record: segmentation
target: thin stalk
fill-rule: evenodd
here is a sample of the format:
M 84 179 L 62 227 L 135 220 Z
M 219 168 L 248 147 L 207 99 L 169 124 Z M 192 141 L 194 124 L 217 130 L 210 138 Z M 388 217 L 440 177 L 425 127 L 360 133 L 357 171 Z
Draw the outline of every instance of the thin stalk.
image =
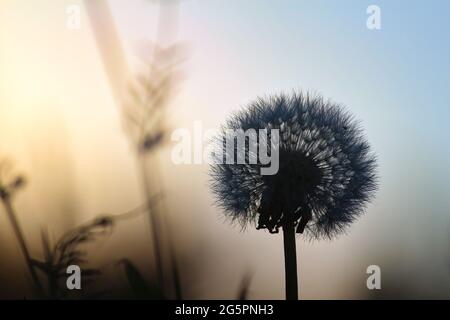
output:
M 168 210 L 165 202 L 161 201 L 161 207 L 155 207 L 161 209 L 156 212 L 162 211 L 166 214 L 161 217 L 161 223 L 163 223 L 165 228 L 165 233 L 169 252 L 170 258 L 170 265 L 172 278 L 174 287 L 175 299 L 178 300 L 183 300 L 181 278 L 179 266 L 177 261 L 176 252 L 173 240 L 170 222 L 169 224 Z M 163 180 L 158 169 L 154 173 L 155 180 L 159 182 L 159 189 L 164 190 Z M 156 168 L 160 167 L 160 166 L 157 156 L 152 163 Z
M 296 251 L 295 228 L 294 223 L 291 218 L 287 220 L 290 220 L 283 227 L 284 252 L 285 264 L 285 284 L 286 300 L 298 300 L 298 285 L 297 270 Z
M 182 292 L 181 281 L 178 264 L 176 259 L 175 252 L 172 241 L 171 242 L 169 237 L 169 242 L 171 258 L 171 263 L 172 275 L 174 284 L 175 294 L 175 299 L 177 300 L 181 300 L 183 299 Z
M 124 91 L 129 80 L 130 74 L 129 68 L 119 34 L 114 22 L 112 13 L 107 0 L 84 0 L 84 2 L 92 28 L 99 52 L 100 52 L 102 60 L 111 89 L 113 97 L 118 105 L 122 105 Z
M 52 267 L 53 265 L 53 257 L 50 246 L 50 241 L 47 233 L 45 229 L 41 229 L 41 237 L 42 245 L 44 253 L 44 259 L 45 263 L 48 268 L 49 272 L 46 273 L 48 282 L 48 295 L 50 299 L 57 299 L 57 294 L 58 288 L 57 284 L 58 280 L 58 276 Z
M 147 209 L 151 231 L 155 260 L 158 284 L 159 284 L 161 291 L 164 287 L 164 283 L 163 264 L 162 259 L 161 246 L 160 223 L 157 211 L 152 209 L 152 198 L 150 184 L 147 177 L 146 162 L 146 156 L 142 155 L 140 158 L 141 172 L 142 181 L 146 199 Z
M 16 218 L 15 212 L 12 206 L 9 196 L 7 196 L 2 198 L 2 201 L 18 241 L 22 252 L 25 258 L 26 262 L 28 268 L 33 281 L 39 293 L 43 293 L 43 288 L 40 282 L 36 272 L 33 266 L 31 257 L 23 235 L 23 232 L 17 219 Z
M 49 297 L 52 299 L 57 299 L 58 297 L 58 291 L 57 287 L 58 285 L 57 280 L 58 282 L 57 275 L 53 273 L 53 269 L 50 274 L 48 276 L 49 295 Z

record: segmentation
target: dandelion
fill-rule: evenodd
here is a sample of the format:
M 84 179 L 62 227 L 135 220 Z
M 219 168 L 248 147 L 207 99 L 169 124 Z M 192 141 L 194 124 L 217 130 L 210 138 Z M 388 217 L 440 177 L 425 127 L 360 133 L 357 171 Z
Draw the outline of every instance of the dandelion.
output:
M 219 148 L 227 152 L 223 142 L 226 137 L 225 130 L 278 129 L 279 171 L 274 175 L 261 175 L 260 170 L 264 165 L 259 161 L 254 164 L 248 161 L 244 164 L 228 164 L 219 162 L 211 167 L 212 187 L 218 203 L 232 220 L 238 222 L 244 227 L 250 224 L 255 225 L 257 229 L 266 229 L 271 233 L 277 233 L 281 227 L 283 233 L 284 243 L 286 299 L 298 299 L 298 292 L 295 233 L 303 234 L 309 239 L 332 239 L 345 231 L 364 211 L 377 189 L 376 160 L 358 122 L 342 107 L 317 96 L 312 97 L 308 94 L 294 93 L 290 96 L 283 94 L 254 101 L 244 110 L 237 113 L 229 119 L 219 136 Z M 245 148 L 245 155 L 247 160 L 251 158 L 255 148 L 250 148 L 248 139 Z M 258 150 L 263 144 L 272 143 L 268 140 L 260 139 L 256 141 Z

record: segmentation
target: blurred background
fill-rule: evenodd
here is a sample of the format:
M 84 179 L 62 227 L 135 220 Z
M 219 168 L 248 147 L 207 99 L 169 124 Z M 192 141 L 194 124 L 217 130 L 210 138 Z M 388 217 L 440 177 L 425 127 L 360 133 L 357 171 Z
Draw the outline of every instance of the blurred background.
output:
M 231 225 L 216 206 L 209 188 L 208 164 L 176 165 L 171 161 L 170 131 L 179 128 L 193 129 L 193 121 L 201 121 L 204 128 L 217 128 L 231 112 L 237 110 L 256 96 L 298 89 L 316 92 L 345 105 L 360 119 L 379 161 L 380 189 L 373 204 L 348 233 L 333 241 L 315 242 L 298 241 L 300 298 L 312 299 L 450 298 L 450 199 L 448 191 L 450 176 L 449 82 L 450 78 L 449 2 L 444 0 L 422 1 L 289 1 L 187 0 L 183 1 L 59 0 L 1 0 L 0 8 L 0 159 L 9 159 L 28 182 L 13 198 L 13 204 L 32 257 L 42 257 L 41 229 L 45 227 L 53 243 L 65 232 L 102 214 L 122 214 L 147 202 L 149 195 L 163 193 L 158 211 L 164 218 L 166 236 L 174 247 L 184 299 L 236 299 L 246 274 L 251 277 L 247 295 L 249 299 L 284 299 L 284 268 L 281 236 Z M 131 261 L 148 282 L 156 270 L 147 213 L 118 222 L 110 235 L 89 245 L 89 263 L 103 270 L 101 282 L 109 297 L 127 297 L 127 277 L 117 262 L 125 258 Z M 23 256 L 5 210 L 0 207 L 0 298 L 31 297 L 30 280 Z M 159 84 L 164 101 L 156 99 L 152 107 L 165 109 L 155 123 L 141 130 L 148 139 L 135 141 L 133 125 L 126 119 L 130 84 L 145 73 L 149 81 L 168 74 Z M 380 265 L 382 290 L 367 290 L 366 267 Z M 374 3 L 381 8 L 381 30 L 368 30 L 366 8 Z M 159 140 L 158 132 L 163 125 L 169 138 Z M 79 26 L 70 23 L 79 7 Z M 155 120 L 150 112 L 147 121 Z

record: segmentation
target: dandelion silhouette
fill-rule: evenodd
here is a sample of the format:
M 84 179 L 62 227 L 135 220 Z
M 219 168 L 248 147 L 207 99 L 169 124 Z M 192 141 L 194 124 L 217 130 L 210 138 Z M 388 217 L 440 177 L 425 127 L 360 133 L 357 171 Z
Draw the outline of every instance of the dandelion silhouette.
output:
M 277 233 L 282 227 L 284 242 L 286 299 L 298 299 L 295 232 L 303 234 L 309 239 L 331 239 L 340 234 L 363 213 L 377 188 L 376 159 L 372 153 L 359 124 L 344 108 L 331 102 L 325 101 L 322 97 L 299 93 L 291 95 L 282 94 L 266 98 L 260 98 L 250 104 L 246 109 L 235 114 L 229 119 L 218 138 L 218 145 L 224 155 L 229 150 L 224 144 L 227 129 L 242 130 L 279 129 L 279 171 L 274 175 L 260 175 L 260 169 L 265 166 L 259 161 L 253 164 L 249 161 L 255 149 L 250 147 L 251 140 L 246 139 L 245 150 L 246 164 L 230 164 L 219 161 L 211 167 L 212 187 L 218 203 L 230 218 L 245 227 L 249 224 L 255 225 L 257 229 L 266 229 L 271 233 Z M 270 136 L 266 139 L 259 137 L 256 142 L 258 150 L 264 144 L 270 144 Z

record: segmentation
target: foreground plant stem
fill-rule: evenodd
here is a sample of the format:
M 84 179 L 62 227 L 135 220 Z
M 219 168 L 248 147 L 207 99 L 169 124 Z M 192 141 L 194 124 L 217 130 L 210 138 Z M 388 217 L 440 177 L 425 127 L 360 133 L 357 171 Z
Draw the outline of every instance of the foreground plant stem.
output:
M 298 300 L 298 285 L 297 272 L 296 249 L 295 230 L 294 221 L 290 220 L 283 227 L 284 252 L 285 264 L 285 284 L 286 300 Z
M 2 201 L 18 241 L 21 249 L 26 261 L 26 263 L 33 281 L 39 293 L 43 293 L 43 289 L 36 272 L 33 266 L 31 257 L 23 235 L 23 233 L 19 223 L 17 219 L 9 197 L 9 196 L 2 197 Z

